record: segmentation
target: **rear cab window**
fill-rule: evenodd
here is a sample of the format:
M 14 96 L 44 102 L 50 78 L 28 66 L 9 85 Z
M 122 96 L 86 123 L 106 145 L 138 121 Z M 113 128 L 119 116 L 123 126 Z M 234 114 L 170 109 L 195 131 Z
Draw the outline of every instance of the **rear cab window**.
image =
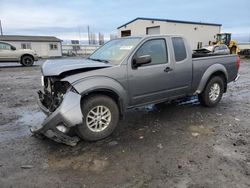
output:
M 187 54 L 185 44 L 183 38 L 179 37 L 172 37 L 172 42 L 174 50 L 175 60 L 177 62 L 185 60 L 187 58 Z

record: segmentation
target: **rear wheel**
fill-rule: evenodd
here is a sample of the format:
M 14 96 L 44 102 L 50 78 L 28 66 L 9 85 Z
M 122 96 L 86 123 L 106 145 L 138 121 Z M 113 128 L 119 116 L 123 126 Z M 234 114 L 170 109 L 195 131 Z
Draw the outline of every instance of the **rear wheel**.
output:
M 203 92 L 197 96 L 201 104 L 208 107 L 213 107 L 217 105 L 220 101 L 224 92 L 224 81 L 221 77 L 218 76 L 212 77 L 208 82 Z
M 102 139 L 108 136 L 113 132 L 117 125 L 119 120 L 119 110 L 117 105 L 114 100 L 113 100 L 109 97 L 102 95 L 95 95 L 89 97 L 84 100 L 82 104 L 83 122 L 82 124 L 77 126 L 77 134 L 83 139 L 89 141 L 94 141 Z
M 21 60 L 21 64 L 24 66 L 32 66 L 34 64 L 34 60 L 32 56 L 26 55 L 22 57 Z

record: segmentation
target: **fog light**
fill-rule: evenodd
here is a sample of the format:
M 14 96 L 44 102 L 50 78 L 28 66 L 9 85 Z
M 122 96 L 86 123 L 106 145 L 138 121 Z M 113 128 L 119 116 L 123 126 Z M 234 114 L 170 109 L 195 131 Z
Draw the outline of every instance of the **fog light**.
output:
M 68 128 L 63 125 L 58 125 L 56 128 L 61 132 L 66 133 L 68 130 Z

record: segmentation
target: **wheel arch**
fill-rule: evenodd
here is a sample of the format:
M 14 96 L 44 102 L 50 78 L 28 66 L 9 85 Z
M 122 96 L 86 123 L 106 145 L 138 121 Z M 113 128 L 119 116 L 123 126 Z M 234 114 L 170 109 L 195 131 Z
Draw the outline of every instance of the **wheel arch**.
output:
M 199 84 L 198 88 L 195 93 L 198 94 L 202 93 L 206 86 L 208 82 L 212 77 L 217 76 L 221 77 L 223 80 L 225 84 L 224 85 L 224 94 L 227 90 L 228 75 L 226 69 L 223 65 L 219 64 L 214 64 L 206 70 L 206 71 L 203 75 Z
M 28 56 L 32 57 L 32 58 L 34 62 L 34 56 L 32 54 L 24 53 L 26 54 L 22 54 L 20 58 L 20 63 L 22 61 L 23 57 Z
M 81 96 L 81 105 L 83 101 L 87 98 L 91 96 L 98 95 L 104 95 L 109 97 L 114 100 L 117 105 L 119 110 L 120 118 L 121 119 L 123 118 L 125 109 L 123 100 L 121 98 L 116 92 L 110 89 L 104 88 L 100 88 L 96 89 L 89 91 L 86 92 L 81 94 L 82 98 Z
M 105 95 L 111 98 L 117 103 L 119 110 L 120 114 L 120 118 L 122 118 L 126 109 L 128 105 L 128 95 L 125 88 L 117 81 L 111 78 L 102 76 L 94 76 L 96 77 L 91 77 L 80 80 L 74 83 L 72 83 L 73 86 L 76 90 L 82 97 L 81 101 L 82 100 L 91 95 L 97 95 L 95 94 Z

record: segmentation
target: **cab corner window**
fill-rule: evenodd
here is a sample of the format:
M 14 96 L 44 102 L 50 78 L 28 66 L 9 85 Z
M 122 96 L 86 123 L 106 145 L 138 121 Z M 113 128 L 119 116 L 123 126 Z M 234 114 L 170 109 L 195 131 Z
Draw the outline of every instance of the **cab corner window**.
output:
M 168 62 L 168 58 L 167 51 L 166 43 L 164 39 L 154 39 L 146 42 L 142 45 L 136 53 L 134 57 L 138 58 L 139 57 L 147 55 L 150 55 L 151 59 L 151 62 L 148 64 L 143 65 L 143 66 L 147 66 L 159 64 L 164 64 Z
M 174 51 L 175 56 L 175 60 L 178 62 L 179 61 L 181 61 L 187 58 L 187 55 L 185 45 L 183 39 L 180 37 L 173 37 L 172 40 Z

